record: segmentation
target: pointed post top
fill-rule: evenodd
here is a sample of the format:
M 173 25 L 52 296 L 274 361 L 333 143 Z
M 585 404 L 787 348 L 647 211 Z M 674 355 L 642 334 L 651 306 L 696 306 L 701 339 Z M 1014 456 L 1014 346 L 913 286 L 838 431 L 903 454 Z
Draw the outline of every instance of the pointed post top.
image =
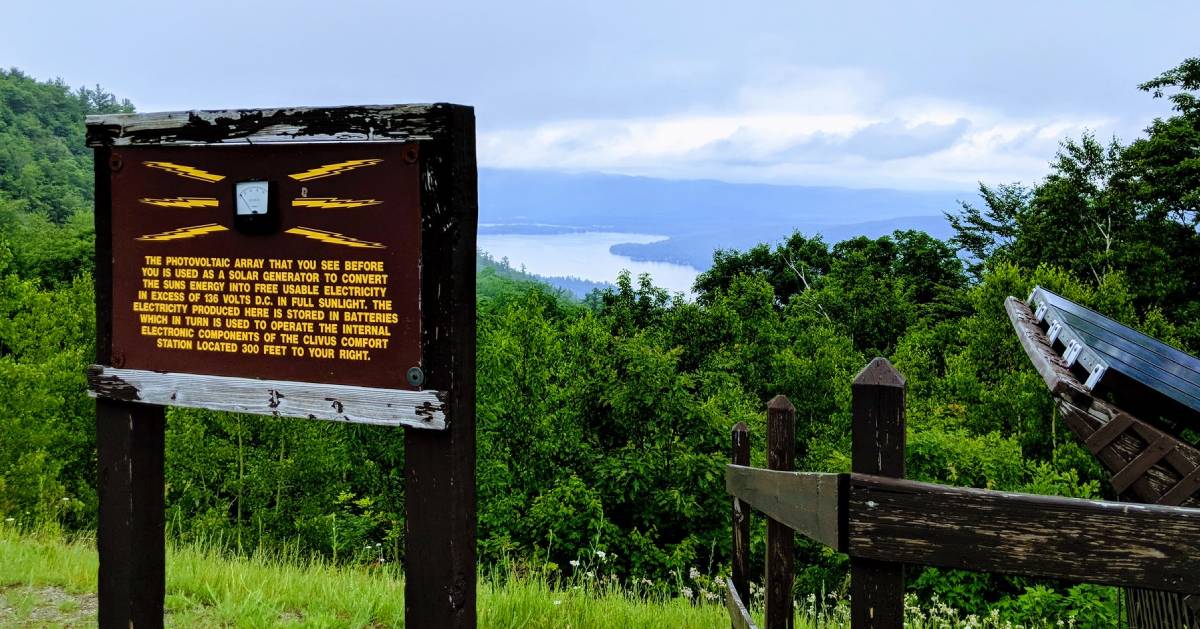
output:
M 748 432 L 748 426 L 743 422 L 739 420 L 732 428 L 732 432 L 736 433 L 741 432 Z
M 907 385 L 905 377 L 884 357 L 876 357 L 858 373 L 853 382 L 853 386 L 878 386 L 903 388 Z
M 793 411 L 796 409 L 785 395 L 779 394 L 770 400 L 767 405 L 768 409 L 775 410 Z

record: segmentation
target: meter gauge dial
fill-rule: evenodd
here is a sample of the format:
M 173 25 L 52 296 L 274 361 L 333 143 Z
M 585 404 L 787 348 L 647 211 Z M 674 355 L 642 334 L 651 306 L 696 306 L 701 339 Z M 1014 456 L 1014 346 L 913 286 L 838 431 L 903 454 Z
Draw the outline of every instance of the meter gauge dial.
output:
M 275 200 L 275 186 L 268 180 L 239 181 L 234 185 L 235 228 L 245 233 L 254 234 L 264 234 L 274 232 L 278 226 L 278 209 Z

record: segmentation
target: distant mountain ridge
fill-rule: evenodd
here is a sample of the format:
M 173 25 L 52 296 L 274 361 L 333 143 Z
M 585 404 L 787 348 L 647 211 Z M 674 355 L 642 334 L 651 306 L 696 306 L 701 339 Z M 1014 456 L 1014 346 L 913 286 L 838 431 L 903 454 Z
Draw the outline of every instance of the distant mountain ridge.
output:
M 736 232 L 728 230 L 705 230 L 682 234 L 654 243 L 625 243 L 612 246 L 611 252 L 640 261 L 654 261 L 688 265 L 700 270 L 707 270 L 711 265 L 713 252 L 718 249 L 746 250 L 762 242 L 773 244 L 783 240 L 794 230 L 810 236 L 819 234 L 830 244 L 860 236 L 875 238 L 891 234 L 897 230 L 914 230 L 923 231 L 943 241 L 954 234 L 945 216 L 909 216 L 879 221 L 870 221 L 845 225 L 794 224 L 777 232 L 769 228 Z
M 809 235 L 820 233 L 831 243 L 859 235 L 875 237 L 900 229 L 920 229 L 942 239 L 952 234 L 942 212 L 958 209 L 960 200 L 975 199 L 975 193 L 749 184 L 739 184 L 708 180 L 671 180 L 591 173 L 583 174 L 482 168 L 479 172 L 480 222 L 487 233 L 551 233 L 586 230 L 667 235 L 670 239 L 659 243 L 615 245 L 613 252 L 637 259 L 688 264 L 702 270 L 707 268 L 716 248 L 744 248 L 760 242 L 777 242 L 797 229 Z

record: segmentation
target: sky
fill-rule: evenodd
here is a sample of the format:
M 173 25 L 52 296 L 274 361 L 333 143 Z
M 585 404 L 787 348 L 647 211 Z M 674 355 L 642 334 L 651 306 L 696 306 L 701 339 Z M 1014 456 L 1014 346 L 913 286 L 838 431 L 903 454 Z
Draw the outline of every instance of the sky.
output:
M 0 66 L 15 67 L 39 79 L 60 77 L 72 85 L 97 85 L 133 101 L 139 111 L 449 101 L 476 107 L 480 166 L 764 183 L 962 190 L 984 183 L 1032 182 L 1043 176 L 1060 141 L 1090 130 L 1103 138 L 1134 139 L 1154 116 L 1170 115 L 1168 104 L 1137 90 L 1136 85 L 1199 53 L 1200 2 L 940 2 L 574 1 L 424 2 L 360 0 L 308 1 L 85 2 L 0 0 Z

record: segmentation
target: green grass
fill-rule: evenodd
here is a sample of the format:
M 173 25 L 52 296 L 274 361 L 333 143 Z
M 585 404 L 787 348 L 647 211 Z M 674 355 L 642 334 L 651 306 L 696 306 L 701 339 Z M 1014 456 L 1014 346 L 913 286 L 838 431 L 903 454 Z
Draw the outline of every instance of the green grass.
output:
M 167 561 L 166 626 L 177 627 L 403 627 L 403 578 L 393 566 L 340 566 L 318 559 L 258 552 L 245 556 L 219 551 L 220 544 L 168 544 Z M 730 626 L 721 591 L 707 576 L 690 575 L 685 588 L 695 599 L 632 592 L 611 579 L 586 576 L 557 586 L 538 575 L 525 576 L 511 567 L 484 575 L 479 579 L 477 605 L 480 628 L 549 628 L 580 629 L 621 627 L 722 628 Z M 44 532 L 23 533 L 0 522 L 0 627 L 95 627 L 97 554 L 92 539 L 65 539 L 59 534 Z M 906 625 L 919 629 L 1014 628 L 994 614 L 980 618 L 966 616 L 936 601 L 920 608 L 911 596 L 906 602 Z M 837 598 L 829 617 L 814 616 L 814 597 L 797 600 L 797 629 L 830 629 L 848 626 L 848 601 Z M 762 624 L 760 589 L 753 596 L 755 622 Z
M 202 546 L 174 545 L 168 549 L 167 568 L 166 624 L 175 627 L 390 627 L 403 625 L 403 579 L 393 569 L 337 566 L 322 561 L 269 557 L 260 552 L 248 557 L 230 556 Z M 480 578 L 478 593 L 479 626 L 484 627 L 553 627 L 557 628 L 626 627 L 728 627 L 726 609 L 713 603 L 695 604 L 683 598 L 638 597 L 612 585 L 556 588 L 537 577 L 496 576 Z M 93 542 L 85 538 L 67 541 L 53 534 L 22 534 L 0 524 L 0 626 L 94 626 L 97 558 Z

